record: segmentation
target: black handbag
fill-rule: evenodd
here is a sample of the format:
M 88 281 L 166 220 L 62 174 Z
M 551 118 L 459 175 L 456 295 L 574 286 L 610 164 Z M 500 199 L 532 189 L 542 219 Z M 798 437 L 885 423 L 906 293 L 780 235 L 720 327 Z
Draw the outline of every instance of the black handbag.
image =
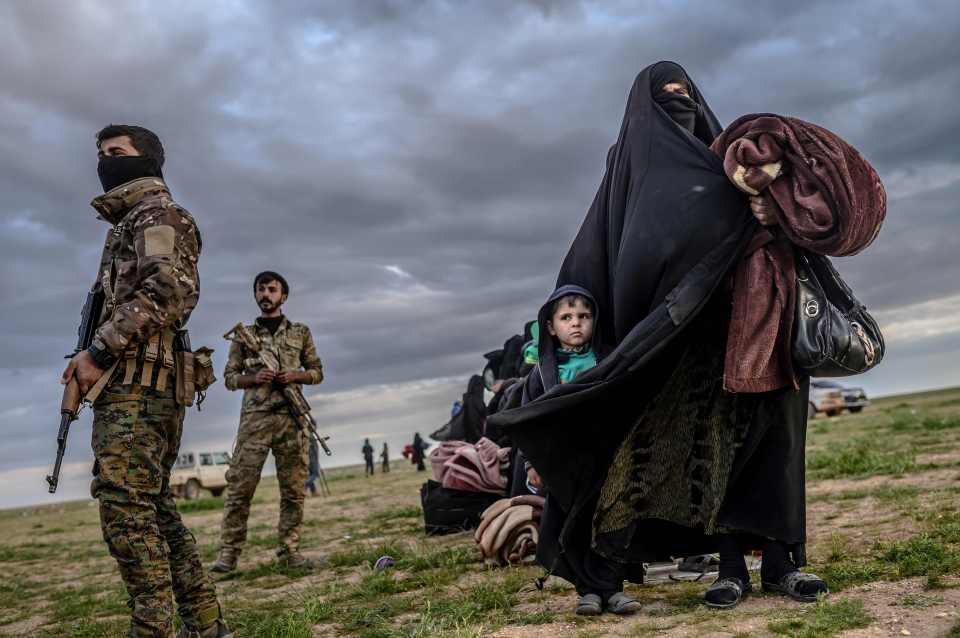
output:
M 885 346 L 879 327 L 864 305 L 858 301 L 826 256 L 797 249 L 796 254 L 797 286 L 796 317 L 792 347 L 794 362 L 797 368 L 812 377 L 839 377 L 860 374 L 876 366 L 883 358 Z

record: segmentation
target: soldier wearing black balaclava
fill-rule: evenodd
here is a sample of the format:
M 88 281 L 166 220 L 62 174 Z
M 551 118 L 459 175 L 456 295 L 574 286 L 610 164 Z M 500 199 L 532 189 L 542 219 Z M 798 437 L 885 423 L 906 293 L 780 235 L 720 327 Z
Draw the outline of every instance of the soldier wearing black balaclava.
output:
M 222 638 L 231 634 L 223 623 L 215 588 L 202 567 L 194 536 L 182 522 L 170 491 L 170 474 L 180 446 L 185 404 L 193 397 L 177 391 L 183 338 L 173 331 L 184 328 L 199 300 L 198 262 L 202 243 L 194 218 L 174 201 L 161 175 L 165 152 L 157 135 L 140 126 L 108 125 L 97 134 L 98 172 L 104 193 L 91 201 L 100 218 L 110 225 L 93 291 L 105 300 L 90 347 L 74 356 L 63 376 L 65 384 L 75 378 L 93 405 L 92 441 L 95 460 L 91 493 L 99 502 L 102 533 L 125 585 L 131 611 L 130 636 L 171 638 L 174 634 L 174 603 L 183 622 L 178 637 Z

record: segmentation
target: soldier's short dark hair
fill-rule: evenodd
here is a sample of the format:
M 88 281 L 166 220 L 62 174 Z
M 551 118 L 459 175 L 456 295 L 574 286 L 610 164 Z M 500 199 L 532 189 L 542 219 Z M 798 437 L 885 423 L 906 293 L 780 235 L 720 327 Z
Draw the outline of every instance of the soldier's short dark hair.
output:
M 256 292 L 257 286 L 262 283 L 267 283 L 272 281 L 276 281 L 281 285 L 282 293 L 285 295 L 289 295 L 289 287 L 287 281 L 279 274 L 273 271 L 265 271 L 256 275 L 253 284 L 254 293 Z
M 98 150 L 104 140 L 122 136 L 128 136 L 133 146 L 141 155 L 156 160 L 159 167 L 163 167 L 165 156 L 163 147 L 158 135 L 146 128 L 134 125 L 110 124 L 98 132 L 96 136 Z

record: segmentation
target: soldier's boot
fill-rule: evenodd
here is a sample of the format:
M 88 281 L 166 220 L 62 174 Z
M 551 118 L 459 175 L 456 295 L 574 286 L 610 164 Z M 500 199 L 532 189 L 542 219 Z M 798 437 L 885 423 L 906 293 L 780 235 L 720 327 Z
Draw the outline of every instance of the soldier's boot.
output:
M 177 638 L 228 638 L 234 636 L 234 633 L 224 624 L 222 620 L 217 620 L 214 624 L 202 630 L 193 629 L 183 625 L 177 635 Z
M 282 551 L 278 552 L 278 561 L 282 566 L 293 569 L 313 570 L 316 566 L 314 561 L 304 556 L 298 551 Z
M 223 547 L 220 551 L 217 559 L 210 568 L 210 571 L 214 573 L 228 573 L 234 571 L 236 568 L 240 551 L 236 549 L 227 547 Z

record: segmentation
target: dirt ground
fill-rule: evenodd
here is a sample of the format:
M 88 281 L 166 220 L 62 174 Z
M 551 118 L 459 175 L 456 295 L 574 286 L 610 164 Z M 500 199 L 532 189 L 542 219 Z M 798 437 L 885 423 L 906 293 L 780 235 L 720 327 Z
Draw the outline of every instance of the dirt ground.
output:
M 862 413 L 812 419 L 808 439 L 808 568 L 826 578 L 832 593 L 819 603 L 804 605 L 771 595 L 753 594 L 734 610 L 717 612 L 701 605 L 703 591 L 713 578 L 690 583 L 662 582 L 626 588 L 643 602 L 643 611 L 632 617 L 579 618 L 571 613 L 576 594 L 568 584 L 551 578 L 542 592 L 533 585 L 543 571 L 534 566 L 492 570 L 484 566 L 469 533 L 436 538 L 424 537 L 418 487 L 428 476 L 397 460 L 391 473 L 365 478 L 359 466 L 327 472 L 332 496 L 307 499 L 302 551 L 323 564 L 313 574 L 286 570 L 274 564 L 279 497 L 274 479 L 265 479 L 258 490 L 250 522 L 250 537 L 237 572 L 217 581 L 226 617 L 239 636 L 290 638 L 353 636 L 364 638 L 451 636 L 535 637 L 660 636 L 732 637 L 791 636 L 798 637 L 960 636 L 960 388 L 877 400 Z M 94 501 L 0 511 L 0 636 L 125 636 L 127 618 L 126 595 L 102 540 Z M 182 503 L 184 519 L 196 535 L 206 563 L 215 558 L 223 499 L 209 497 Z M 371 565 L 381 554 L 397 558 L 396 568 L 377 573 Z

